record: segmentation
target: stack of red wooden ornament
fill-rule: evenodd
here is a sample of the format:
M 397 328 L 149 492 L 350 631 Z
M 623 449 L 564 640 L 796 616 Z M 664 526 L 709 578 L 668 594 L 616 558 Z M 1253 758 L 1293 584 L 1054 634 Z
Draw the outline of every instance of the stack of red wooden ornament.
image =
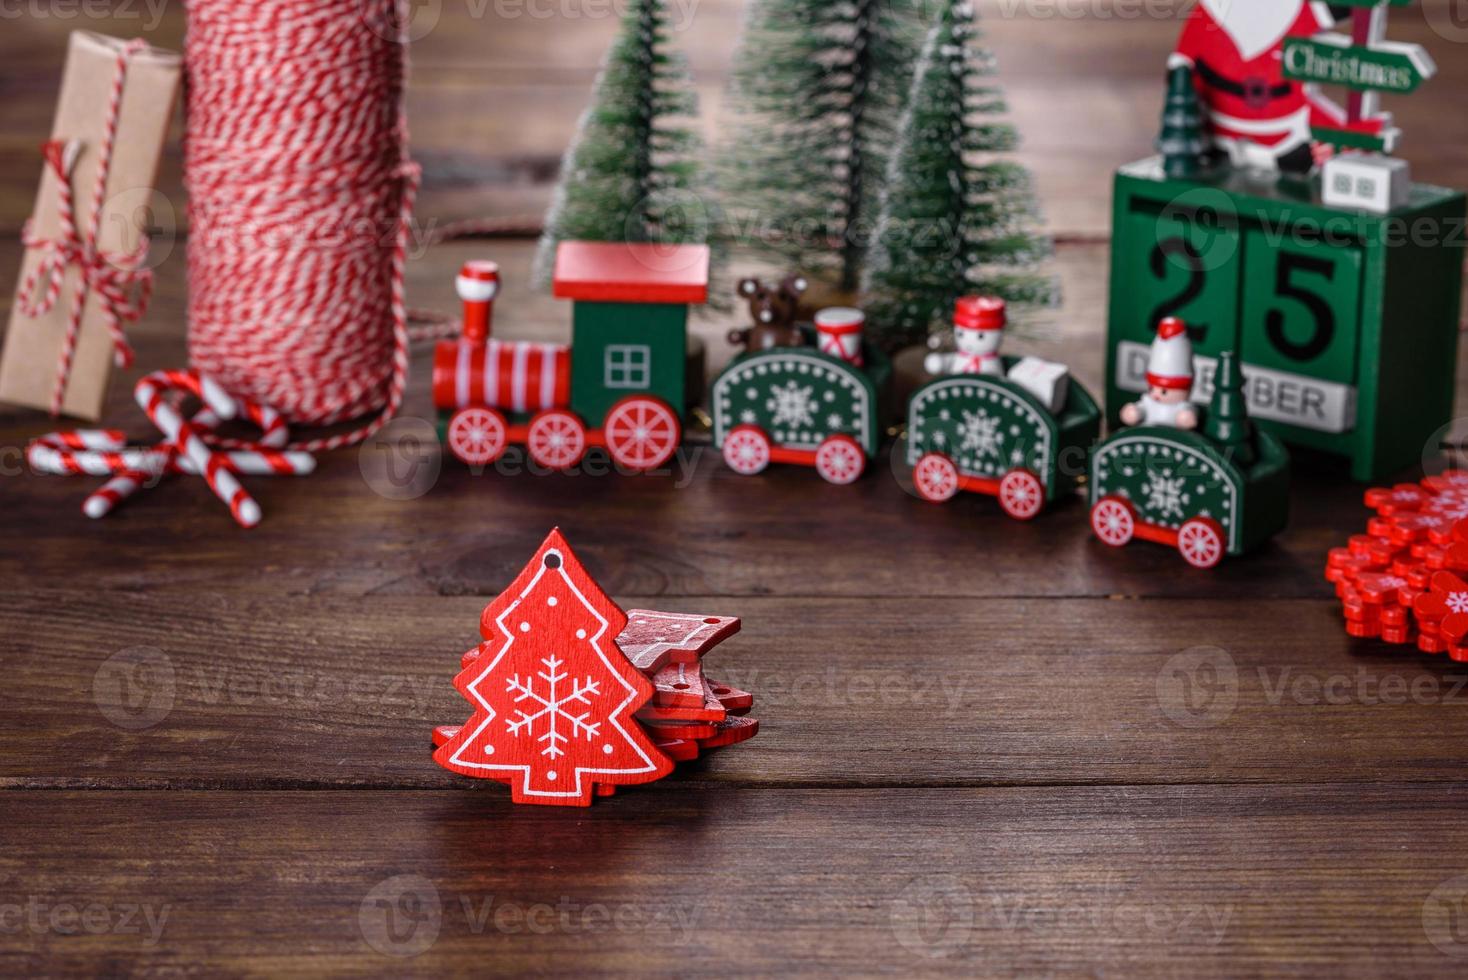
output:
M 476 709 L 465 725 L 439 726 L 433 734 L 435 761 L 454 772 L 508 784 L 515 802 L 589 806 L 593 796 L 611 796 L 618 786 L 651 782 L 670 773 L 674 763 L 696 759 L 702 752 L 748 740 L 758 732 L 758 721 L 748 716 L 754 696 L 705 676 L 702 656 L 741 627 L 738 618 L 640 610 L 623 613 L 589 577 L 558 531 L 553 531 L 514 583 L 485 609 L 480 622 L 485 642 L 464 654 L 454 685 Z
M 1368 522 L 1366 533 L 1353 536 L 1347 546 L 1331 549 L 1324 574 L 1342 600 L 1347 631 L 1351 636 L 1379 638 L 1391 644 L 1415 644 L 1426 653 L 1447 653 L 1452 660 L 1468 662 L 1468 584 L 1462 576 L 1468 573 L 1468 471 L 1450 471 L 1422 481 L 1366 491 L 1365 503 L 1377 513 Z

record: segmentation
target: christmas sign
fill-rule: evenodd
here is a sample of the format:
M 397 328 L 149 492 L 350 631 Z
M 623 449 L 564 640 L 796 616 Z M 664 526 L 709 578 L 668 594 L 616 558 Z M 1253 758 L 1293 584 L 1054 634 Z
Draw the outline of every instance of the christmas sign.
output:
M 1421 45 L 1384 41 L 1389 6 L 1407 6 L 1412 0 L 1345 0 L 1342 6 L 1353 7 L 1351 36 L 1326 32 L 1312 37 L 1286 37 L 1282 53 L 1283 76 L 1289 80 L 1341 86 L 1350 91 L 1343 125 L 1312 125 L 1313 138 L 1334 146 L 1391 153 L 1401 134 L 1379 110 L 1379 93 L 1409 94 L 1436 74 L 1436 64 Z M 1361 125 L 1377 122 L 1381 125 Z
M 454 685 L 476 709 L 466 724 L 436 728 L 434 760 L 455 773 L 508 783 L 515 803 L 588 806 L 594 795 L 611 796 L 617 786 L 651 782 L 669 774 L 675 760 L 696 759 L 701 748 L 722 747 L 754 736 L 759 722 L 741 717 L 753 703 L 750 695 L 705 678 L 699 658 L 718 642 L 739 630 L 737 618 L 635 610 L 628 616 L 591 579 L 558 530 L 553 530 L 515 582 L 486 608 L 480 620 L 484 642 L 464 655 Z

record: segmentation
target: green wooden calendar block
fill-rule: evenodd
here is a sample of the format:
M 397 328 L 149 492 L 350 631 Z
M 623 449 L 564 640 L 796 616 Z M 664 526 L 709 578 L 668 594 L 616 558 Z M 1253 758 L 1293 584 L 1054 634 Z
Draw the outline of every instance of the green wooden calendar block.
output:
M 1346 456 L 1355 480 L 1376 480 L 1418 462 L 1432 433 L 1451 420 L 1468 206 L 1463 192 L 1416 184 L 1407 206 L 1385 215 L 1331 209 L 1319 203 L 1318 187 L 1277 181 L 1260 181 L 1229 169 L 1197 180 L 1168 179 L 1155 159 L 1123 167 L 1116 176 L 1107 365 L 1107 410 L 1113 428 L 1121 407 L 1145 389 L 1145 364 L 1157 322 L 1170 315 L 1187 321 L 1197 354 L 1195 402 L 1205 403 L 1210 394 L 1216 354 L 1234 348 L 1242 359 L 1251 418 L 1286 442 Z
M 1255 365 L 1351 385 L 1356 381 L 1363 257 L 1361 248 L 1320 241 L 1276 241 L 1264 230 L 1251 229 L 1245 233 L 1245 281 L 1252 287 L 1243 292 L 1240 351 Z

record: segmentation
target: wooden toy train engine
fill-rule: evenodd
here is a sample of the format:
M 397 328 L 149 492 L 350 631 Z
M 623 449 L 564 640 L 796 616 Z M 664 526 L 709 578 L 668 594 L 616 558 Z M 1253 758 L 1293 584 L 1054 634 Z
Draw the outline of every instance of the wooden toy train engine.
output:
M 707 247 L 617 243 L 563 242 L 558 249 L 553 282 L 554 295 L 574 301 L 572 345 L 497 340 L 490 337 L 493 302 L 498 293 L 498 267 L 492 262 L 467 262 L 455 284 L 465 307 L 462 337 L 439 342 L 434 358 L 433 395 L 446 444 L 457 458 L 472 466 L 489 465 L 501 457 L 510 444 L 524 444 L 532 462 L 555 471 L 575 466 L 591 447 L 604 447 L 618 467 L 631 471 L 655 470 L 671 457 L 682 439 L 681 411 L 686 401 L 687 307 L 707 299 L 709 255 Z

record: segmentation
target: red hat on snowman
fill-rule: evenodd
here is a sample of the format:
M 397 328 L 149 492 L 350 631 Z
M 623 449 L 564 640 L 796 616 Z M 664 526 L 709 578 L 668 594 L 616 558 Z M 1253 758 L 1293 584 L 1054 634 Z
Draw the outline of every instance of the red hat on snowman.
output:
M 975 296 L 963 296 L 957 300 L 954 317 L 954 329 L 982 331 L 1002 331 L 1006 325 L 1006 302 L 998 297 Z
M 1184 321 L 1173 316 L 1161 321 L 1151 348 L 1146 376 L 1149 385 L 1168 389 L 1187 390 L 1192 388 L 1194 377 L 1192 345 Z

